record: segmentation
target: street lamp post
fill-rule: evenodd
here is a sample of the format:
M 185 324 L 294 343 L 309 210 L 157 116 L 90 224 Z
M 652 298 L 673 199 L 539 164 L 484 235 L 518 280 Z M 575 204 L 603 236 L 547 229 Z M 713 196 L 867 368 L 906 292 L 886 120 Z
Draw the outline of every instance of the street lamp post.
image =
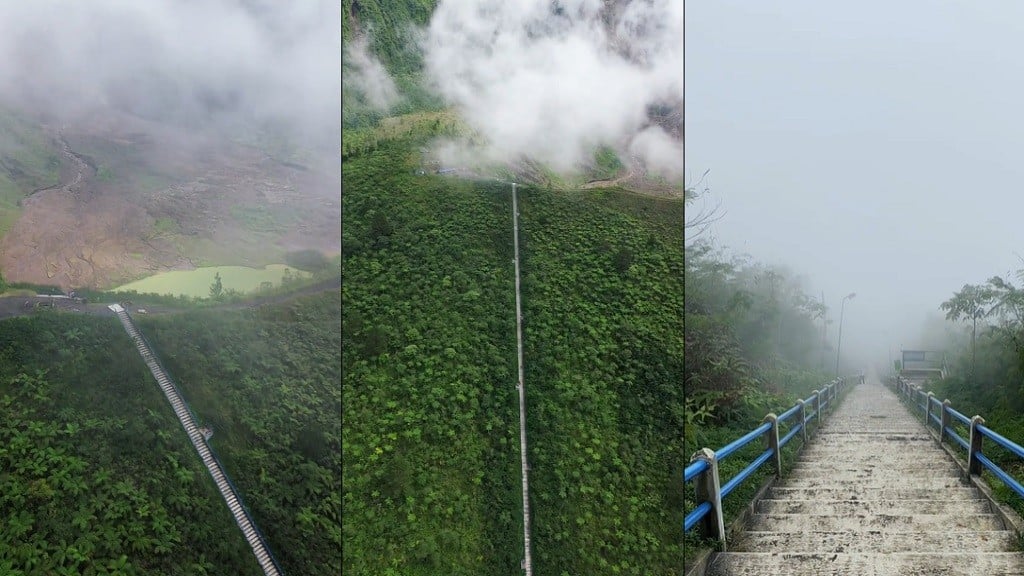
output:
M 839 368 L 841 344 L 844 306 L 846 301 L 855 297 L 856 293 L 851 293 L 842 299 L 841 306 L 841 311 L 838 335 L 835 371 L 835 377 L 839 377 Z

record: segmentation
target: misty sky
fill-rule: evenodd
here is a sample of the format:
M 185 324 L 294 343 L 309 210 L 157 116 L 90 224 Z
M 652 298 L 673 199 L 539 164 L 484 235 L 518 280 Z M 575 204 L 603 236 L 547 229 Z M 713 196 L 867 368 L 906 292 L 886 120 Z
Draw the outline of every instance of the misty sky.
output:
M 653 0 L 620 4 L 611 13 L 603 0 L 569 0 L 559 3 L 561 13 L 554 17 L 550 0 L 442 0 L 433 15 L 424 40 L 425 68 L 434 88 L 477 130 L 488 138 L 488 147 L 463 152 L 501 163 L 525 154 L 542 159 L 548 167 L 567 172 L 591 156 L 597 144 L 611 145 L 623 153 L 644 157 L 648 170 L 677 179 L 679 172 L 680 144 L 657 126 L 646 127 L 648 105 L 677 103 L 681 92 L 682 44 L 682 6 L 678 0 Z M 448 161 L 461 164 L 470 158 L 452 158 Z
M 1009 2 L 862 2 L 841 4 L 794 0 L 780 3 L 737 1 L 691 2 L 686 6 L 685 155 L 688 182 L 697 180 L 706 169 L 713 203 L 721 202 L 725 215 L 708 233 L 719 244 L 769 263 L 784 263 L 808 278 L 808 293 L 825 296 L 837 319 L 841 296 L 856 291 L 857 297 L 846 305 L 842 350 L 863 350 L 885 361 L 888 347 L 913 347 L 927 315 L 941 315 L 938 306 L 966 283 L 977 283 L 1024 267 L 1015 253 L 1024 254 L 1024 79 L 1024 4 Z
M 100 0 L 75 3 L 41 0 L 30 2 L 0 2 L 0 101 L 35 108 L 60 118 L 91 117 L 95 109 L 114 108 L 150 117 L 159 116 L 208 126 L 212 121 L 276 122 L 281 130 L 305 144 L 323 144 L 336 150 L 340 126 L 341 55 L 340 2 L 321 0 L 285 3 L 266 0 L 152 1 Z

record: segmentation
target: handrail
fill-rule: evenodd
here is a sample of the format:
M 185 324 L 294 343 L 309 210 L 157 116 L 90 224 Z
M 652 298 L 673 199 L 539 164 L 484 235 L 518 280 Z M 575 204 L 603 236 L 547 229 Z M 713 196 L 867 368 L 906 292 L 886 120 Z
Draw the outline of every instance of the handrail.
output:
M 760 426 L 742 437 L 728 444 L 720 450 L 716 452 L 717 460 L 721 461 L 736 451 L 744 447 L 755 439 L 761 436 L 772 427 L 770 422 L 765 422 Z
M 1018 495 L 1024 498 L 1024 485 L 1004 470 L 983 453 L 983 440 L 987 438 L 1018 457 L 1024 460 L 1024 447 L 1008 439 L 984 425 L 984 419 L 979 415 L 969 418 L 951 407 L 949 399 L 940 403 L 931 393 L 927 393 L 928 397 L 941 406 L 940 417 L 936 417 L 930 410 L 933 401 L 928 401 L 927 406 L 917 405 L 925 409 L 926 418 L 925 423 L 927 429 L 930 425 L 930 420 L 939 423 L 937 439 L 941 445 L 947 436 L 967 452 L 967 471 L 969 475 L 980 475 L 983 469 L 987 469 L 995 476 Z M 898 376 L 892 381 L 896 392 L 912 403 L 917 404 L 917 397 L 925 393 L 917 385 L 907 382 Z M 963 439 L 952 425 L 951 418 L 969 428 L 969 439 Z
M 806 444 L 808 424 L 817 417 L 819 428 L 824 412 L 830 404 L 834 408 L 839 395 L 848 383 L 863 382 L 863 378 L 858 376 L 835 379 L 822 390 L 815 390 L 807 400 L 802 399 L 778 416 L 770 412 L 758 427 L 716 451 L 705 448 L 694 454 L 689 465 L 685 467 L 683 476 L 684 484 L 693 481 L 697 495 L 697 505 L 685 516 L 683 525 L 684 533 L 701 523 L 703 535 L 716 537 L 725 550 L 726 538 L 722 506 L 722 500 L 745 482 L 762 466 L 770 460 L 774 460 L 775 476 L 781 476 L 781 450 L 798 432 Z M 767 448 L 741 471 L 723 484 L 719 476 L 719 463 L 760 437 L 766 438 Z M 798 416 L 784 437 L 779 438 L 779 425 Z

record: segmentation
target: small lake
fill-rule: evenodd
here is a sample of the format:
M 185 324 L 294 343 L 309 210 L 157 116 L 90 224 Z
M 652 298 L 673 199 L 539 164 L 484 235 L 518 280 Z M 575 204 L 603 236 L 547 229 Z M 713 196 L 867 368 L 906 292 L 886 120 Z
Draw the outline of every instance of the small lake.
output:
M 198 268 L 194 270 L 164 272 L 114 288 L 113 291 L 128 291 L 133 290 L 139 293 L 150 293 L 209 297 L 215 274 L 220 273 L 224 290 L 232 289 L 242 292 L 255 292 L 262 282 L 271 282 L 275 287 L 280 286 L 282 277 L 287 269 L 295 277 L 308 277 L 309 274 L 282 264 L 273 264 L 261 269 L 239 266 L 222 266 Z

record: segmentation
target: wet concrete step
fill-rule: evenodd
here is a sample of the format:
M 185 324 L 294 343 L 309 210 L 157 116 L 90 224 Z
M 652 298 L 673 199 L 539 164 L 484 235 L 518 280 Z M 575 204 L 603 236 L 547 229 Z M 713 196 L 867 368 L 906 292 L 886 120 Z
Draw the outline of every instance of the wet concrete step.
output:
M 825 516 L 834 515 L 878 514 L 930 514 L 965 515 L 987 514 L 992 512 L 989 502 L 983 499 L 948 501 L 931 499 L 917 500 L 862 501 L 858 499 L 844 500 L 787 500 L 770 499 L 758 501 L 757 512 L 764 514 L 801 514 Z
M 815 442 L 824 444 L 837 442 L 864 443 L 878 443 L 889 446 L 891 442 L 918 442 L 922 443 L 935 442 L 934 438 L 926 431 L 920 423 L 915 420 L 910 422 L 904 427 L 894 428 L 883 430 L 866 430 L 855 434 L 853 431 L 827 427 L 823 427 L 815 436 Z
M 870 491 L 863 491 L 859 485 L 843 487 L 809 488 L 785 487 L 772 487 L 767 495 L 773 499 L 818 500 L 850 500 L 873 501 L 940 499 L 948 501 L 977 499 L 979 495 L 977 489 L 966 485 L 950 488 L 933 489 L 921 488 L 900 488 L 888 487 Z
M 880 553 L 919 552 L 933 550 L 945 552 L 1004 552 L 1012 549 L 1016 541 L 1014 533 L 1008 530 L 986 531 L 968 531 L 950 532 L 945 530 L 921 532 L 886 532 L 878 531 L 856 532 L 810 532 L 788 533 L 753 531 L 739 535 L 729 546 L 730 552 L 784 550 L 789 553 Z
M 920 462 L 927 463 L 951 463 L 949 456 L 945 453 L 930 449 L 926 446 L 916 447 L 917 451 L 913 460 L 902 459 L 894 462 L 882 458 L 885 444 L 880 444 L 877 450 L 865 449 L 865 446 L 838 447 L 831 447 L 823 449 L 812 446 L 804 450 L 799 456 L 798 462 L 819 462 L 822 466 L 837 465 L 843 463 L 874 463 L 878 464 L 885 462 L 897 465 L 904 463 Z
M 904 460 L 888 461 L 870 460 L 859 462 L 850 462 L 837 459 L 819 460 L 815 461 L 799 460 L 794 463 L 790 474 L 794 475 L 801 474 L 830 475 L 844 474 L 869 470 L 879 475 L 890 474 L 898 476 L 915 475 L 949 475 L 956 476 L 961 470 L 949 459 L 927 462 L 915 460 Z
M 764 576 L 768 575 L 825 576 L 849 575 L 854 576 L 1019 576 L 1024 574 L 1024 556 L 1018 553 L 1005 552 L 1001 553 L 984 552 L 976 553 L 834 553 L 827 554 L 807 553 L 718 553 L 712 560 L 705 576 Z
M 826 531 L 868 531 L 875 530 L 897 532 L 920 531 L 988 531 L 1006 529 L 994 514 L 979 514 L 950 516 L 943 514 L 872 514 L 834 515 L 778 514 L 762 514 L 758 513 L 753 515 L 749 530 L 758 531 L 781 532 Z
M 932 490 L 940 490 L 948 488 L 970 487 L 958 477 L 918 477 L 906 482 L 896 481 L 897 477 L 888 476 L 873 478 L 831 478 L 819 476 L 808 476 L 806 477 L 793 477 L 782 481 L 779 487 L 798 488 L 837 488 L 844 489 L 853 487 L 858 488 L 861 493 L 870 492 L 901 486 L 912 488 Z

